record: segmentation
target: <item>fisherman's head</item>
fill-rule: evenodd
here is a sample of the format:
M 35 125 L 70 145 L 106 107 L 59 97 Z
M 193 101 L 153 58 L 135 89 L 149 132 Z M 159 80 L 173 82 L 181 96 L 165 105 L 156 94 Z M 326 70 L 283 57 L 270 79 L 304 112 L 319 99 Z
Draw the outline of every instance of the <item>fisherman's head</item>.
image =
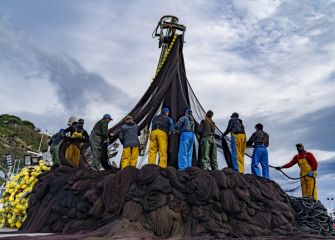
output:
M 189 108 L 185 110 L 185 115 L 193 116 L 192 115 L 192 110 Z
M 240 115 L 236 112 L 234 112 L 233 114 L 232 112 L 231 118 L 238 118 L 239 116 Z
M 165 108 L 167 107 L 163 108 L 162 107 L 161 113 L 167 116 L 168 116 L 170 111 L 169 108 Z
M 133 117 L 129 115 L 128 114 L 125 118 L 126 123 L 128 123 L 133 122 Z
M 84 119 L 79 119 L 78 122 L 79 125 L 83 126 L 84 124 Z
M 259 123 L 255 125 L 255 129 L 258 131 L 263 130 L 263 125 L 260 123 Z
M 77 124 L 78 120 L 78 118 L 74 116 L 70 116 L 72 117 L 69 117 L 67 125 L 70 127 L 71 126 L 75 126 L 73 125 Z
M 304 146 L 302 143 L 299 143 L 297 144 L 296 145 L 297 150 L 299 153 L 305 151 Z
M 109 122 L 113 120 L 110 114 L 104 114 L 103 116 L 103 120 L 108 121 Z
M 208 112 L 207 110 L 206 117 L 211 118 L 212 118 L 214 113 L 212 112 L 214 111 L 210 110 Z

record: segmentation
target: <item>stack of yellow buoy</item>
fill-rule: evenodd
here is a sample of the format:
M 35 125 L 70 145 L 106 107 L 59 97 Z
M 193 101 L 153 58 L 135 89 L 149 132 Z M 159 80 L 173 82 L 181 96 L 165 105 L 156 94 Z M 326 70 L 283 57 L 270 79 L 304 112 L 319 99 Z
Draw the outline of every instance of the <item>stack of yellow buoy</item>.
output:
M 6 227 L 15 228 L 19 229 L 24 221 L 26 217 L 26 210 L 28 206 L 28 200 L 30 193 L 37 181 L 37 176 L 39 176 L 42 172 L 50 170 L 50 167 L 46 166 L 44 161 L 40 159 L 39 165 L 35 166 L 26 167 L 21 170 L 18 174 L 11 178 L 11 181 L 7 182 L 5 187 L 5 191 L 1 200 L 0 198 L 0 203 L 3 203 L 3 207 L 0 210 L 0 228 Z

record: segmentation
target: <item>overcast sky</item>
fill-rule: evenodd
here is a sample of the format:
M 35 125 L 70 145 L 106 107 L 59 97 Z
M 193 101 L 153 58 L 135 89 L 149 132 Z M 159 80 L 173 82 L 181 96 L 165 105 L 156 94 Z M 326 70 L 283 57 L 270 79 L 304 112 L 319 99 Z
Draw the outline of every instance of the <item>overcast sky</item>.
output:
M 256 122 L 262 122 L 270 136 L 270 161 L 272 165 L 280 165 L 291 159 L 295 152 L 295 143 L 303 142 L 308 150 L 312 151 L 320 162 L 319 175 L 319 188 L 321 200 L 335 192 L 335 129 L 335 0 L 313 0 L 223 0 L 219 1 L 199 0 L 186 1 L 176 0 L 167 1 L 147 0 L 120 1 L 28 0 L 0 0 L 0 113 L 10 113 L 32 121 L 38 126 L 51 132 L 64 127 L 70 114 L 85 118 L 88 130 L 105 113 L 110 113 L 116 121 L 120 120 L 133 106 L 146 90 L 152 80 L 160 53 L 157 40 L 150 37 L 161 15 L 172 14 L 178 16 L 181 22 L 187 26 L 184 49 L 184 55 L 188 79 L 204 108 L 213 110 L 215 120 L 220 128 L 224 129 L 232 112 L 237 111 L 244 121 L 249 137 Z M 297 176 L 298 166 L 288 173 Z M 278 173 L 273 173 L 274 177 L 279 180 Z

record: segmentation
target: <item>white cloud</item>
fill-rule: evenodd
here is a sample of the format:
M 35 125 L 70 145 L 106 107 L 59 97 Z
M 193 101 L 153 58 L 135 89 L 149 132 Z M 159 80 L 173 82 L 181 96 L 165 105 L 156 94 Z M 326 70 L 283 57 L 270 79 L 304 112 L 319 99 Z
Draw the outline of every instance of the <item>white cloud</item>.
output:
M 112 85 L 107 83 L 100 75 L 92 72 L 88 72 L 74 59 L 66 55 L 63 56 L 51 53 L 33 45 L 30 41 L 25 39 L 22 35 L 10 30 L 5 23 L 0 21 L 0 30 L 1 34 L 0 49 L 2 53 L 0 57 L 0 78 L 1 82 L 0 91 L 0 101 L 4 103 L 0 108 L 1 112 L 12 113 L 23 113 L 23 115 L 36 116 L 40 117 L 43 115 L 47 116 L 62 117 L 64 122 L 67 117 L 71 115 L 75 115 L 86 118 L 88 128 L 106 112 L 121 113 L 125 113 L 120 108 L 128 107 L 134 102 L 125 92 Z M 59 120 L 53 119 L 50 123 L 49 129 L 58 129 L 64 126 L 51 126 L 55 123 L 59 123 Z M 36 118 L 37 124 L 44 122 Z
M 80 110 L 75 114 L 81 114 L 92 122 L 98 119 L 103 112 L 110 112 L 117 120 L 125 115 L 136 101 L 130 97 L 139 99 L 148 87 L 154 74 L 160 52 L 157 41 L 150 36 L 159 17 L 165 14 L 173 14 L 179 17 L 181 22 L 187 26 L 184 48 L 184 55 L 188 79 L 204 108 L 215 110 L 215 119 L 222 128 L 232 112 L 238 111 L 245 121 L 248 133 L 252 132 L 255 122 L 264 122 L 271 137 L 270 157 L 274 164 L 279 164 L 290 159 L 295 153 L 294 142 L 306 133 L 307 126 L 299 127 L 293 124 L 296 119 L 302 121 L 301 117 L 333 105 L 335 98 L 335 1 L 299 0 L 295 1 L 277 0 L 234 1 L 230 0 L 216 1 L 197 0 L 192 2 L 175 0 L 166 2 L 150 0 L 125 2 L 119 1 L 82 1 L 78 4 L 67 1 L 56 3 L 49 10 L 47 5 L 43 5 L 43 9 L 31 11 L 19 10 L 21 5 L 14 7 L 0 6 L 0 12 L 6 19 L 10 32 L 0 25 L 0 101 L 8 103 L 0 107 L 3 112 L 31 111 L 30 116 L 40 117 L 47 114 L 55 114 L 58 119 L 66 119 L 68 115 L 64 108 L 64 96 L 59 91 L 64 91 L 69 96 L 66 84 L 70 82 L 81 87 L 81 94 L 91 96 L 85 99 L 85 111 Z M 87 94 L 94 86 L 88 81 L 82 82 L 73 80 L 84 76 L 106 83 L 101 85 L 106 89 Z M 325 152 L 311 147 L 321 161 L 333 155 L 333 151 Z M 27 99 L 27 92 L 34 88 L 35 95 Z M 118 89 L 122 89 L 127 95 L 118 98 Z M 102 95 L 112 94 L 112 100 L 105 100 Z M 42 10 L 46 13 L 56 11 L 54 15 L 43 15 Z M 114 86 L 113 91 L 109 93 L 109 85 Z M 37 22 L 36 11 L 40 14 Z M 45 95 L 41 101 L 41 92 Z M 57 76 L 62 77 L 58 83 Z M 52 78 L 50 73 L 55 73 Z

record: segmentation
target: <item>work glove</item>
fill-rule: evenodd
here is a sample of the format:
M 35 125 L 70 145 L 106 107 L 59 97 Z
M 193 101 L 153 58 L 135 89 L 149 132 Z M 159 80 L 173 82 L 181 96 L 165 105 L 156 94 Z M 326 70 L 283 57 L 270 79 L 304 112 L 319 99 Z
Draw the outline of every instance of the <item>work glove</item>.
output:
M 307 176 L 312 177 L 313 177 L 314 171 L 310 171 L 307 175 Z
M 281 167 L 275 167 L 276 170 L 281 170 Z

